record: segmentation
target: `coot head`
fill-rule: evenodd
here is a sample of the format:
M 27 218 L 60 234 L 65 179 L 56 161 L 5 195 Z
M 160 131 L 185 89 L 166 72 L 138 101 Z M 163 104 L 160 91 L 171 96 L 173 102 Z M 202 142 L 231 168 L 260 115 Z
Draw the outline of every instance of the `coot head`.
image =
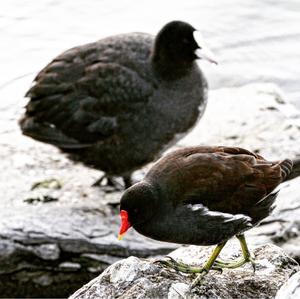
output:
M 205 59 L 213 63 L 217 63 L 212 53 L 208 49 L 205 45 L 202 38 L 200 34 L 194 27 L 189 24 L 185 22 L 179 21 L 173 21 L 166 24 L 160 31 L 157 35 L 155 39 L 153 58 L 154 61 L 164 61 L 165 64 L 168 61 L 174 65 L 178 64 L 182 64 L 186 65 L 191 64 L 194 60 L 199 59 Z

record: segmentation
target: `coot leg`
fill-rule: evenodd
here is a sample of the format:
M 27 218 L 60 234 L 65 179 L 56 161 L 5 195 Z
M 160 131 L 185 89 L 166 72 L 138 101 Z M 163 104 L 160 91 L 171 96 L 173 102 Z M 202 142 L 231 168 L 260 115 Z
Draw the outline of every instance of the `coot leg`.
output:
M 109 192 L 116 191 L 120 191 L 124 190 L 124 187 L 112 177 L 106 174 L 105 174 L 102 176 L 92 184 L 92 187 L 100 187 L 105 189 L 103 190 Z
M 101 186 L 102 184 L 102 183 L 107 176 L 106 175 L 105 173 L 104 175 L 103 175 L 92 184 L 92 188 L 93 187 Z
M 127 175 L 125 175 L 122 177 L 123 179 L 124 184 L 125 188 L 126 189 L 132 186 L 133 185 L 132 176 L 131 178 L 131 173 Z

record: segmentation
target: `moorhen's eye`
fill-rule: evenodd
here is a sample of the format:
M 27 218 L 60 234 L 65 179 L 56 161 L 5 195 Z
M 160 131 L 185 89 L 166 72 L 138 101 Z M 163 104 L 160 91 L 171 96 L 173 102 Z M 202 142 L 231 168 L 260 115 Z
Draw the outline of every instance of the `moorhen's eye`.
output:
M 134 210 L 135 215 L 136 214 L 138 213 L 138 209 L 136 207 Z

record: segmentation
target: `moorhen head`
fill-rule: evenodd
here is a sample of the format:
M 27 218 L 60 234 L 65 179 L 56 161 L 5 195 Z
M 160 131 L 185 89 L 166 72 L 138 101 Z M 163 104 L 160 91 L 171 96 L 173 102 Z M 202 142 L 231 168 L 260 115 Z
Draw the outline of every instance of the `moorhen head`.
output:
M 202 276 L 212 268 L 234 268 L 240 266 L 249 261 L 254 265 L 243 234 L 270 214 L 278 192 L 274 192 L 275 188 L 288 177 L 292 169 L 293 162 L 289 159 L 271 162 L 256 154 L 242 148 L 221 146 L 215 147 L 207 147 L 199 146 L 180 149 L 168 154 L 155 163 L 142 181 L 134 185 L 125 191 L 120 201 L 120 210 L 122 221 L 119 238 L 122 238 L 125 233 L 131 226 L 140 233 L 148 237 L 158 240 L 183 244 L 204 245 L 218 244 L 215 251 L 204 267 L 197 270 Z M 233 236 L 237 236 L 241 244 L 243 255 L 242 259 L 233 263 L 229 263 L 218 261 L 216 259 L 227 240 Z M 186 265 L 178 263 L 172 260 L 162 262 L 166 265 L 184 272 L 191 272 L 191 268 Z M 198 278 L 193 285 L 199 282 Z
M 132 33 L 117 35 L 102 39 L 96 42 L 72 48 L 58 56 L 37 75 L 32 86 L 26 95 L 30 99 L 20 123 L 23 134 L 40 141 L 54 145 L 68 154 L 70 158 L 105 172 L 107 177 L 122 176 L 127 187 L 131 185 L 131 175 L 133 171 L 154 160 L 167 148 L 184 136 L 197 122 L 205 110 L 207 99 L 207 82 L 195 60 L 202 58 L 215 63 L 214 57 L 208 55 L 203 45 L 194 40 L 197 32 L 189 23 L 174 21 L 165 25 L 155 37 L 146 33 Z

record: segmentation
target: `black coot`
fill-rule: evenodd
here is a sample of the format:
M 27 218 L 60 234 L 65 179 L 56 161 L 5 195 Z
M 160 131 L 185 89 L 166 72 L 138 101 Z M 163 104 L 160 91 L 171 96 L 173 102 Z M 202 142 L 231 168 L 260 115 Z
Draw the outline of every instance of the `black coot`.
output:
M 155 160 L 160 153 L 189 131 L 204 112 L 207 99 L 207 83 L 201 71 L 195 62 L 197 58 L 203 58 L 215 62 L 202 45 L 198 44 L 194 38 L 196 31 L 191 25 L 180 21 L 174 21 L 165 25 L 155 37 L 145 33 L 132 33 L 113 36 L 88 44 L 70 49 L 57 57 L 38 74 L 31 89 L 26 94 L 30 99 L 20 125 L 24 134 L 37 140 L 55 145 L 63 151 L 69 153 L 70 157 L 105 172 L 107 177 L 122 176 L 127 187 L 131 185 L 131 173 L 151 161 Z

